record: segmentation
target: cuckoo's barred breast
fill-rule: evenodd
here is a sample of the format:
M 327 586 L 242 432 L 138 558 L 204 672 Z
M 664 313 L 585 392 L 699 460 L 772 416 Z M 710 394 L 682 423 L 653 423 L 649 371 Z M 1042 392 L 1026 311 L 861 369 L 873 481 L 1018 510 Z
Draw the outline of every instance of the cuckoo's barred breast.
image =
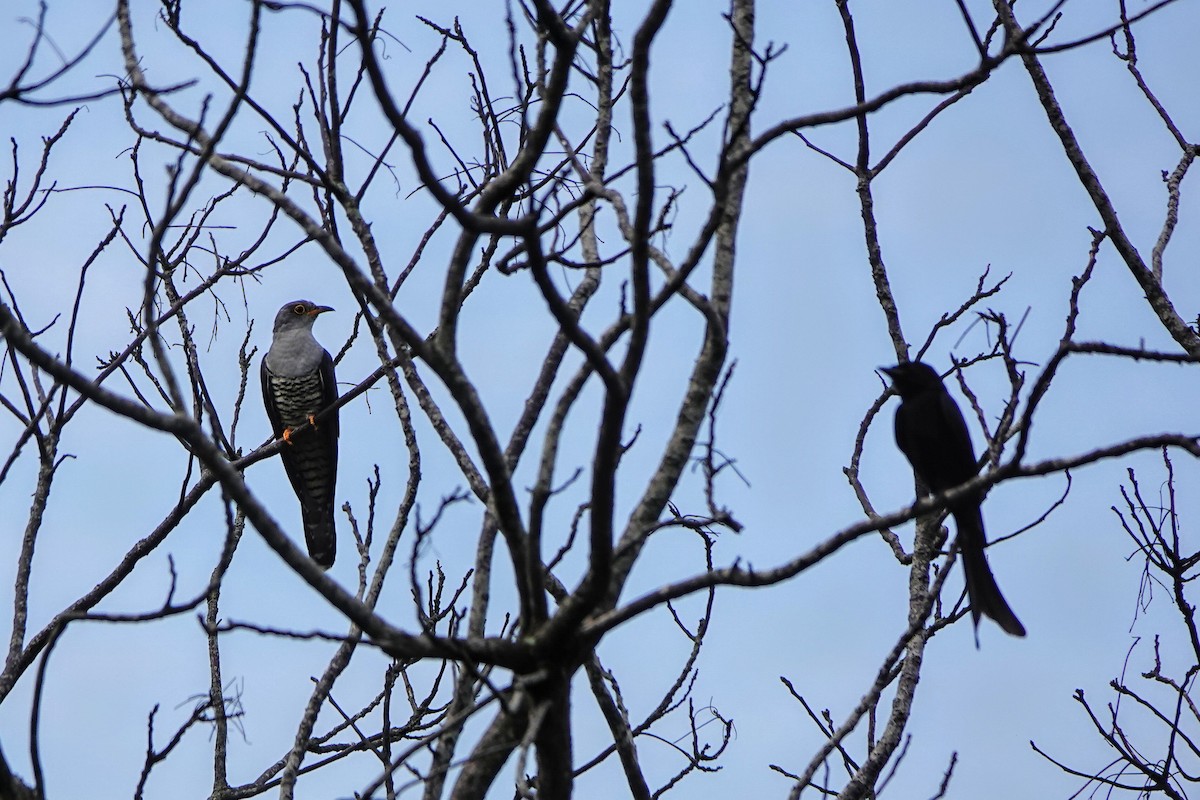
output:
M 302 503 L 313 511 L 332 504 L 336 469 L 336 450 L 331 448 L 320 434 L 322 422 L 318 421 L 316 430 L 309 428 L 291 436 L 286 467 L 293 484 Z M 293 428 L 307 423 L 310 416 L 321 410 L 323 402 L 323 391 L 320 373 L 314 372 L 307 375 L 293 377 L 270 375 L 270 383 L 280 420 L 286 428 Z
M 282 424 L 287 427 L 296 427 L 308 421 L 308 417 L 321 410 L 323 403 L 323 387 L 320 372 L 314 371 L 305 375 L 292 377 L 270 374 L 270 387 Z

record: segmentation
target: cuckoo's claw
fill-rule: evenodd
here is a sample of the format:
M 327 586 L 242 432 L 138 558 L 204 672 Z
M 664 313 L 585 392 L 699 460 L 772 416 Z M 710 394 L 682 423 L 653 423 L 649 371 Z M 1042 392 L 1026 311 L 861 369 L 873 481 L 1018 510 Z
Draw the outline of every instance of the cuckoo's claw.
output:
M 294 446 L 295 428 L 289 427 L 286 426 L 280 438 L 286 443 Z M 307 421 L 314 429 L 318 426 L 314 414 L 307 414 Z

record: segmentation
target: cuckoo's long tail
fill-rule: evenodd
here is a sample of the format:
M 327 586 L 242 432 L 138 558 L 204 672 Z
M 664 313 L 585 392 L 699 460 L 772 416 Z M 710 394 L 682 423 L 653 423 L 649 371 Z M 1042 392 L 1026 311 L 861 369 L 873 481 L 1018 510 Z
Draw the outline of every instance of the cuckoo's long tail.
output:
M 329 569 L 334 564 L 336 553 L 336 531 L 334 523 L 332 509 L 311 511 L 303 507 L 302 512 L 306 543 L 310 557 L 325 569 Z

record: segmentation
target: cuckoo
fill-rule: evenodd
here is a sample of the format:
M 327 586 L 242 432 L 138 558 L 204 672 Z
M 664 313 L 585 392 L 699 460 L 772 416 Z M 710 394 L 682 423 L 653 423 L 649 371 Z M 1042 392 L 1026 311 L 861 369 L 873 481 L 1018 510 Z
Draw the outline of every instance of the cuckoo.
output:
M 901 402 L 895 416 L 895 436 L 898 447 L 909 461 L 917 477 L 934 493 L 941 493 L 959 486 L 977 475 L 978 467 L 967 426 L 959 408 L 945 388 L 937 371 L 922 362 L 910 362 L 882 369 L 890 377 Z M 958 547 L 961 555 L 973 620 L 977 629 L 980 616 L 985 615 L 996 621 L 1004 631 L 1015 636 L 1025 636 L 1025 629 L 1006 602 L 989 567 L 984 550 L 986 542 L 981 512 L 982 495 L 976 492 L 957 499 L 947 505 L 956 522 Z
M 338 397 L 331 355 L 313 338 L 313 325 L 319 315 L 334 309 L 304 300 L 296 300 L 283 306 L 275 316 L 272 343 L 261 364 L 261 379 L 265 408 L 275 436 L 284 440 L 280 455 L 287 474 L 300 503 L 308 554 L 325 570 L 333 565 L 336 551 L 334 511 L 339 423 L 336 409 L 316 419 L 316 415 L 336 402 Z M 309 427 L 299 431 L 294 430 L 307 423 Z

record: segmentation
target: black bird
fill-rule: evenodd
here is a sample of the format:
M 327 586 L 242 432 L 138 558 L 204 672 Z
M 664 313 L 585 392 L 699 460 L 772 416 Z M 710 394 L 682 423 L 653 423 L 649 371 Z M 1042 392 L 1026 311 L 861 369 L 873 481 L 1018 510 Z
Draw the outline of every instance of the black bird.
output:
M 287 474 L 300 503 L 306 542 L 310 556 L 326 570 L 334 564 L 336 551 L 336 535 L 334 519 L 334 500 L 337 467 L 339 423 L 336 409 L 316 422 L 314 416 L 337 401 L 338 396 L 332 357 L 313 337 L 313 324 L 318 316 L 333 309 L 303 299 L 284 304 L 275 317 L 272 344 L 261 363 L 261 379 L 265 408 L 275 436 L 288 444 L 279 452 Z M 309 421 L 315 425 L 297 434 L 292 430 Z
M 978 473 L 978 466 L 966 424 L 957 404 L 946 390 L 938 373 L 929 365 L 919 362 L 908 362 L 884 369 L 901 401 L 895 416 L 895 436 L 898 447 L 906 456 L 918 478 L 934 493 L 941 493 L 967 482 Z M 996 621 L 1004 631 L 1015 636 L 1024 636 L 1026 631 L 1005 600 L 990 570 L 984 551 L 986 543 L 980 505 L 983 498 L 978 494 L 971 494 L 952 503 L 948 507 L 956 522 L 958 547 L 961 554 L 973 620 L 976 627 L 982 614 Z

